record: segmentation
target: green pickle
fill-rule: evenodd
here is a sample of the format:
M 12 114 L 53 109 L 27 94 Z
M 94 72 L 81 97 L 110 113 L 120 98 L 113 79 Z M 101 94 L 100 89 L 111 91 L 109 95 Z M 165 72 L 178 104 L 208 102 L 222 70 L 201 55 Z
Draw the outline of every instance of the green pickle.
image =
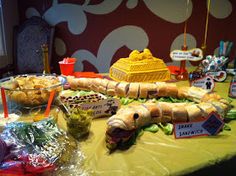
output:
M 92 116 L 92 110 L 82 110 L 78 108 L 75 108 L 70 110 L 70 113 L 66 114 L 67 125 L 67 129 L 70 134 L 75 138 L 78 139 L 85 136 L 89 134 L 90 126 L 91 126 Z

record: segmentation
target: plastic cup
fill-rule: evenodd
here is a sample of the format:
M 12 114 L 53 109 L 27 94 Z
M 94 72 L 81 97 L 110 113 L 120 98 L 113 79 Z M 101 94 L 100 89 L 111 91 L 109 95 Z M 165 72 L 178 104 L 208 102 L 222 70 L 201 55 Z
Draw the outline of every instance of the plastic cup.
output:
M 31 109 L 30 110 L 29 114 L 33 119 L 34 123 L 35 122 L 45 119 L 46 118 L 48 118 L 44 116 L 46 115 L 44 114 L 47 106 L 45 105 L 41 105 L 43 106 L 38 106 Z M 54 105 L 51 105 L 51 107 L 50 112 L 48 117 L 49 117 L 52 118 L 57 122 L 60 111 L 60 108 Z
M 59 63 L 61 74 L 66 76 L 71 75 L 73 75 L 74 71 L 74 67 L 75 63 L 76 62 L 66 63 L 62 61 L 59 62 Z
M 5 126 L 9 123 L 11 123 L 19 120 L 22 115 L 22 112 L 20 110 L 14 109 L 16 110 L 10 110 L 7 118 L 4 118 L 3 111 L 2 113 L 0 109 L 0 122 L 1 120 L 0 127 L 0 133 L 4 130 Z

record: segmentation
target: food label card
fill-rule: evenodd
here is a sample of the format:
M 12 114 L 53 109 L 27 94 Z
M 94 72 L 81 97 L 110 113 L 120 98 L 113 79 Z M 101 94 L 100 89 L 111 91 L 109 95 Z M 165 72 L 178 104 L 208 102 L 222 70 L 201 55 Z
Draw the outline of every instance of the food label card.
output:
M 93 102 L 83 103 L 80 105 L 81 109 L 86 110 L 90 109 L 93 110 L 93 118 L 97 118 L 103 116 L 114 115 L 119 108 L 120 106 L 120 101 L 117 99 L 113 98 L 109 98 L 107 99 L 101 100 L 97 102 Z
M 192 81 L 191 84 L 191 86 L 199 87 L 204 89 L 208 91 L 208 92 L 212 92 L 215 86 L 215 84 L 214 79 L 210 76 L 207 76 L 200 78 Z
M 210 114 L 205 120 L 197 122 L 178 123 L 174 124 L 174 134 L 176 139 L 185 138 L 195 137 L 200 136 L 204 136 L 215 135 L 219 133 L 219 132 L 223 127 L 224 123 L 219 115 L 213 112 L 213 113 Z
M 202 59 L 203 57 L 203 53 L 201 49 L 197 48 L 193 48 L 193 49 L 185 51 L 181 50 L 173 50 L 170 54 L 170 58 L 171 56 L 172 60 L 176 61 L 187 60 L 194 61 L 198 61 Z

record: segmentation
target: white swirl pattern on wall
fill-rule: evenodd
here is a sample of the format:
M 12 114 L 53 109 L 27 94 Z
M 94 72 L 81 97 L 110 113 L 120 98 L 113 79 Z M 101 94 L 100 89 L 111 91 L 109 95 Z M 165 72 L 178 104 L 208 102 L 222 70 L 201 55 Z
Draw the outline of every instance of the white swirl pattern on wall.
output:
M 108 72 L 109 70 L 110 64 L 113 57 L 117 50 L 124 46 L 125 46 L 131 50 L 137 49 L 138 50 L 142 50 L 148 46 L 149 40 L 149 39 L 146 33 L 142 28 L 136 26 L 126 25 L 128 26 L 123 26 L 114 30 L 106 36 L 100 45 L 97 53 L 97 57 L 93 55 L 90 51 L 81 49 L 76 51 L 72 56 L 78 59 L 76 65 L 75 64 L 76 71 L 82 71 L 83 69 L 83 64 L 82 62 L 86 60 L 95 66 L 99 72 Z
M 114 30 L 104 38 L 99 47 L 98 52 L 96 58 L 90 51 L 86 50 L 78 50 L 74 52 L 73 56 L 80 58 L 76 66 L 77 70 L 83 70 L 82 61 L 87 60 L 96 67 L 99 72 L 107 72 L 110 66 L 112 58 L 118 49 L 125 45 L 131 49 L 137 49 L 141 50 L 148 46 L 148 39 L 147 35 L 143 29 L 139 27 L 131 26 L 124 26 Z M 109 0 L 104 0 L 99 4 L 93 5 L 89 5 L 90 0 L 85 0 L 83 5 L 68 3 L 58 3 L 58 0 L 53 0 L 53 4 L 43 15 L 43 17 L 49 24 L 54 26 L 62 22 L 67 22 L 68 29 L 73 35 L 78 35 L 84 32 L 87 26 L 87 19 L 86 12 L 97 15 L 107 14 L 112 12 L 118 8 L 122 2 L 122 0 L 117 0 L 113 1 Z M 154 14 L 162 19 L 171 23 L 182 23 L 191 16 L 192 12 L 193 5 L 191 0 L 189 0 L 188 15 L 185 14 L 186 4 L 186 0 L 180 0 L 176 1 L 170 0 L 143 0 L 148 9 Z M 231 14 L 232 10 L 232 5 L 230 1 L 226 0 L 212 0 L 211 3 L 210 13 L 216 18 L 222 19 L 227 17 Z M 26 17 L 29 18 L 32 16 L 40 16 L 40 14 L 34 7 L 29 7 L 25 13 Z M 126 6 L 129 10 L 135 8 L 138 4 L 139 0 L 129 0 L 126 2 Z M 59 56 L 65 51 L 60 52 L 57 49 L 56 52 Z M 172 43 L 171 49 L 175 45 L 176 41 L 175 39 Z M 137 37 L 138 34 L 142 37 Z M 189 47 L 192 44 L 188 44 Z M 102 59 L 103 63 L 100 63 Z M 137 39 L 139 40 L 137 43 Z
M 216 18 L 221 19 L 227 18 L 231 13 L 232 11 L 232 5 L 230 1 L 228 0 L 211 0 L 210 13 L 210 14 Z
M 146 5 L 152 13 L 153 13 L 157 16 L 169 22 L 174 23 L 181 23 L 185 21 L 191 16 L 192 10 L 192 1 L 190 0 L 189 3 L 188 10 L 187 14 L 186 14 L 187 2 L 186 0 L 164 0 L 166 1 L 160 0 L 143 0 Z

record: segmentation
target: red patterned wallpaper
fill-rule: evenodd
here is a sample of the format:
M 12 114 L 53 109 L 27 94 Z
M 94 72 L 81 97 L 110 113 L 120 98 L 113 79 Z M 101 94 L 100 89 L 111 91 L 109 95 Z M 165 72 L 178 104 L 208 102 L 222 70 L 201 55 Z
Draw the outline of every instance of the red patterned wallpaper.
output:
M 136 49 L 141 50 L 147 47 L 152 51 L 154 56 L 161 58 L 166 62 L 172 62 L 168 55 L 172 49 L 179 49 L 183 42 L 183 36 L 184 22 L 186 19 L 186 0 L 106 0 L 44 0 L 38 1 L 32 0 L 18 0 L 19 9 L 21 22 L 32 16 L 41 16 L 49 23 L 55 27 L 55 38 L 53 54 L 53 59 L 54 71 L 59 72 L 58 61 L 64 57 L 71 56 L 78 58 L 75 70 L 80 71 L 86 71 L 107 72 L 111 64 L 121 57 L 127 57 L 131 50 Z M 233 41 L 236 45 L 236 9 L 236 1 L 230 0 L 211 0 L 211 5 L 209 19 L 209 28 L 207 42 L 207 54 L 213 54 L 218 45 L 220 40 L 229 41 Z M 207 9 L 207 0 L 189 0 L 187 18 L 188 16 L 187 41 L 188 48 L 195 47 L 201 47 L 203 42 Z M 235 57 L 235 50 L 230 54 Z

